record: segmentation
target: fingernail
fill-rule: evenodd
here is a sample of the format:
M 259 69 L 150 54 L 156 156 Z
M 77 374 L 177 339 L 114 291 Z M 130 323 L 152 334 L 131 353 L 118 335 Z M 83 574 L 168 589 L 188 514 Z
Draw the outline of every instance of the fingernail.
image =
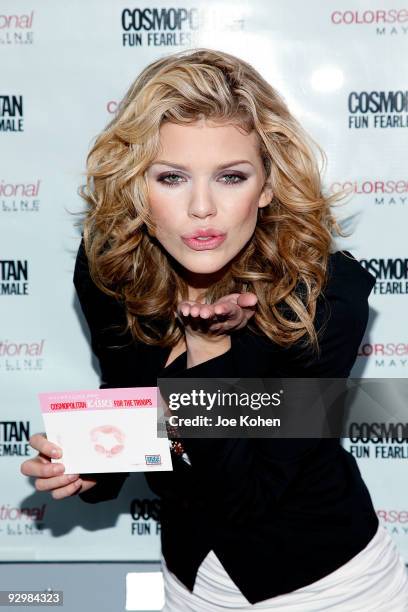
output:
M 59 474 L 63 473 L 64 469 L 62 465 L 61 465 L 58 464 L 53 466 L 53 473 L 55 474 Z
M 51 452 L 52 456 L 56 457 L 60 455 L 60 451 L 57 449 L 51 449 L 53 450 Z

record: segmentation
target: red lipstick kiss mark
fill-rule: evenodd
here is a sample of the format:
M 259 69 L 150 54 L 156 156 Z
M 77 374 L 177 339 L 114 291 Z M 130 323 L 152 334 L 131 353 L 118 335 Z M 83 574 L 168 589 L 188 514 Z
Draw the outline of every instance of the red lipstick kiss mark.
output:
M 113 425 L 106 424 L 106 425 L 99 426 L 90 430 L 90 435 L 96 452 L 103 455 L 107 458 L 111 458 L 120 454 L 124 449 L 125 433 Z M 117 444 L 112 444 L 112 439 L 117 442 Z

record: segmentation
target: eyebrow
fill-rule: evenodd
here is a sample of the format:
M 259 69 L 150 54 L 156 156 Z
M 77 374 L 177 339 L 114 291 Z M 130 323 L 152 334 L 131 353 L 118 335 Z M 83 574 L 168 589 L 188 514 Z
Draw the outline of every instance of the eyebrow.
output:
M 235 160 L 233 161 L 221 164 L 215 169 L 219 170 L 224 169 L 224 168 L 236 165 L 245 163 L 250 165 L 253 166 L 252 162 L 248 160 Z M 177 164 L 164 160 L 157 160 L 152 163 L 152 165 L 160 164 L 165 165 L 167 165 L 171 167 L 180 169 L 184 170 L 188 170 L 188 167 L 181 164 Z

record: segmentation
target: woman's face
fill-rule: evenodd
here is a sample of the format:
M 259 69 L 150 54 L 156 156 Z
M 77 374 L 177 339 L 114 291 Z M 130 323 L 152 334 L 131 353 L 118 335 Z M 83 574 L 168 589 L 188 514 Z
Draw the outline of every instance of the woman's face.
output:
M 205 275 L 212 275 L 224 269 L 252 237 L 257 221 L 257 209 L 265 206 L 272 200 L 272 191 L 268 185 L 263 189 L 266 177 L 260 153 L 257 133 L 246 134 L 233 125 L 211 123 L 203 119 L 192 124 L 182 125 L 169 122 L 162 124 L 160 131 L 160 152 L 146 172 L 151 213 L 156 227 L 155 237 L 172 257 L 185 268 L 189 280 L 200 274 L 201 286 L 205 286 Z M 196 230 L 214 230 L 222 234 L 218 239 L 210 238 L 209 242 L 188 239 Z

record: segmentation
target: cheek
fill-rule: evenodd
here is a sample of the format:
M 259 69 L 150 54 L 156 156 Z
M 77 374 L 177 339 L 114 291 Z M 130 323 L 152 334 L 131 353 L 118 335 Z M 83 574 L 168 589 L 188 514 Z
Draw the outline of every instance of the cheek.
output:
M 149 202 L 152 220 L 155 225 L 154 237 L 168 250 L 173 251 L 175 244 L 176 236 L 182 232 L 178 230 L 183 226 L 182 219 L 179 219 L 179 213 L 174 203 L 167 202 L 162 198 L 150 198 Z
M 170 224 L 171 226 L 172 219 L 174 223 L 175 209 L 174 204 L 170 201 L 162 194 L 154 193 L 154 190 L 149 197 L 149 206 L 152 218 L 158 228 L 166 229 Z
M 242 217 L 251 217 L 256 209 L 257 209 L 259 197 L 259 192 L 258 185 L 253 180 L 249 179 L 248 184 L 244 183 L 237 187 L 232 187 L 224 188 L 222 192 L 218 192 L 218 198 L 229 210 L 233 209 L 238 214 Z
M 258 207 L 256 195 L 251 193 L 252 194 L 242 194 L 241 198 L 236 198 L 232 200 L 229 207 L 230 218 L 231 220 L 237 228 L 247 229 L 247 228 L 256 224 Z

